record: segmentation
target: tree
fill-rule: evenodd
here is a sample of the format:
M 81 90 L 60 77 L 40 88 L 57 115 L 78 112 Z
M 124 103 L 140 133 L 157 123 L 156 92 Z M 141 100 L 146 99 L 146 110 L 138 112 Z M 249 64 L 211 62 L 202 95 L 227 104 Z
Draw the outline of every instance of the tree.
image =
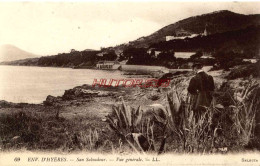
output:
M 127 64 L 145 65 L 150 65 L 151 63 L 151 55 L 147 53 L 147 49 L 143 48 L 128 48 L 123 51 L 123 54 L 128 60 Z
M 200 51 L 196 52 L 195 54 L 191 55 L 190 59 L 193 60 L 197 59 L 203 56 L 203 53 Z
M 117 56 L 114 50 L 112 50 L 108 51 L 108 52 L 103 54 L 103 58 L 101 59 L 105 60 L 109 60 L 112 61 L 117 59 Z
M 75 49 L 71 49 L 70 53 L 73 53 L 77 51 Z
M 168 61 L 169 62 L 170 61 L 171 62 L 176 60 L 176 56 L 175 58 L 174 53 L 164 52 L 163 52 L 159 54 L 157 58 L 159 61 Z

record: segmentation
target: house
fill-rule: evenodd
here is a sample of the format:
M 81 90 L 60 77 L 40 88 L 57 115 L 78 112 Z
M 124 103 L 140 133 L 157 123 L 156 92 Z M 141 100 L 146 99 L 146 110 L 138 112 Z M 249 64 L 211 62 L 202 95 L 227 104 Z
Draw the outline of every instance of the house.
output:
M 214 57 L 210 56 L 209 56 L 204 55 L 199 58 L 203 59 L 216 59 Z
M 258 59 L 243 59 L 244 62 L 257 63 Z
M 180 37 L 176 36 L 166 36 L 166 41 L 168 41 L 178 39 L 192 38 L 199 36 L 199 34 L 191 34 L 193 35 L 185 36 L 178 36 Z
M 168 41 L 176 39 L 176 37 L 174 36 L 166 36 L 166 41 Z
M 120 67 L 120 63 L 117 61 L 100 61 L 96 64 L 96 68 L 99 69 L 118 69 Z
M 195 52 L 175 52 L 174 55 L 176 58 L 180 58 L 187 59 L 191 57 L 193 55 L 197 53 Z

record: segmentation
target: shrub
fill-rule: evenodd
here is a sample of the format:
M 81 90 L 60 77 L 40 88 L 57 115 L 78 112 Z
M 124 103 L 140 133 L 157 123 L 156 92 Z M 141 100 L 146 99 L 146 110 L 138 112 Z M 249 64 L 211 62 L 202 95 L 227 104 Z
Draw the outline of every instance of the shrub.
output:
M 229 151 L 241 150 L 253 140 L 255 140 L 254 132 L 257 109 L 259 110 L 260 101 L 257 97 L 256 91 L 259 91 L 259 85 L 255 82 L 251 80 L 239 93 L 235 90 L 229 91 L 218 91 L 218 95 L 216 95 L 210 107 L 206 108 L 205 112 L 201 114 L 198 118 L 194 116 L 194 112 L 191 108 L 189 100 L 184 100 L 183 94 L 178 92 L 177 88 L 175 86 L 167 95 L 168 105 L 162 108 L 165 115 L 161 116 L 157 114 L 153 114 L 155 120 L 151 122 L 151 118 L 147 119 L 141 108 L 135 109 L 128 106 L 122 101 L 122 106 L 114 107 L 113 113 L 108 116 L 108 122 L 112 129 L 118 134 L 120 138 L 125 140 L 136 152 L 145 151 L 151 151 L 155 150 L 159 153 L 166 151 L 165 146 L 167 143 L 171 149 L 166 150 L 188 153 L 212 153 L 219 152 L 223 153 Z M 223 103 L 222 96 L 224 96 L 230 101 Z M 171 144 L 178 144 L 182 146 L 171 146 Z

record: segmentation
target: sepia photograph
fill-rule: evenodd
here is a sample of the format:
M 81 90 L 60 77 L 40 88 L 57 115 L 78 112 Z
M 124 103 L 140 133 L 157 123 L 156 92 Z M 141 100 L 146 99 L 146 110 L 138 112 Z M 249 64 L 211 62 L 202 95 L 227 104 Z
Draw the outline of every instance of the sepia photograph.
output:
M 0 1 L 0 166 L 39 165 L 45 166 L 60 165 L 157 165 L 242 165 L 260 166 L 260 9 L 260 1 L 251 2 L 247 1 L 147 1 L 71 1 Z

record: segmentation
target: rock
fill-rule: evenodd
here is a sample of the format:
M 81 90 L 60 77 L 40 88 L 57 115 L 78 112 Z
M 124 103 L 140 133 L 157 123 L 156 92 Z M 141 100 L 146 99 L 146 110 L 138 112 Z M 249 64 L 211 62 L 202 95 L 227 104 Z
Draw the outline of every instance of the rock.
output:
M 98 91 L 98 97 L 102 97 L 111 96 L 113 94 L 111 92 L 103 91 Z
M 83 89 L 76 88 L 74 92 L 74 94 L 76 97 L 80 97 L 80 96 L 84 95 L 84 93 Z
M 86 89 L 80 88 L 79 87 L 72 89 L 68 90 L 67 89 L 62 97 L 65 100 L 69 100 L 81 98 L 85 98 L 100 97 L 114 96 L 116 93 L 108 91 L 102 91 Z
M 95 90 L 88 90 L 80 88 L 73 88 L 75 89 L 66 90 L 63 96 L 62 97 L 63 99 L 68 100 L 74 99 L 77 98 L 87 98 L 94 97 L 98 96 L 99 92 Z
M 90 97 L 98 96 L 99 92 L 95 90 L 87 90 L 83 89 L 81 90 L 82 96 L 92 96 Z
M 70 90 L 65 90 L 64 95 L 61 97 L 65 100 L 70 100 L 75 98 L 74 91 L 76 90 L 72 89 L 68 89 Z
M 48 95 L 46 99 L 43 103 L 45 104 L 43 105 L 51 106 L 55 104 L 53 103 L 55 103 L 59 100 L 55 97 L 50 95 Z

